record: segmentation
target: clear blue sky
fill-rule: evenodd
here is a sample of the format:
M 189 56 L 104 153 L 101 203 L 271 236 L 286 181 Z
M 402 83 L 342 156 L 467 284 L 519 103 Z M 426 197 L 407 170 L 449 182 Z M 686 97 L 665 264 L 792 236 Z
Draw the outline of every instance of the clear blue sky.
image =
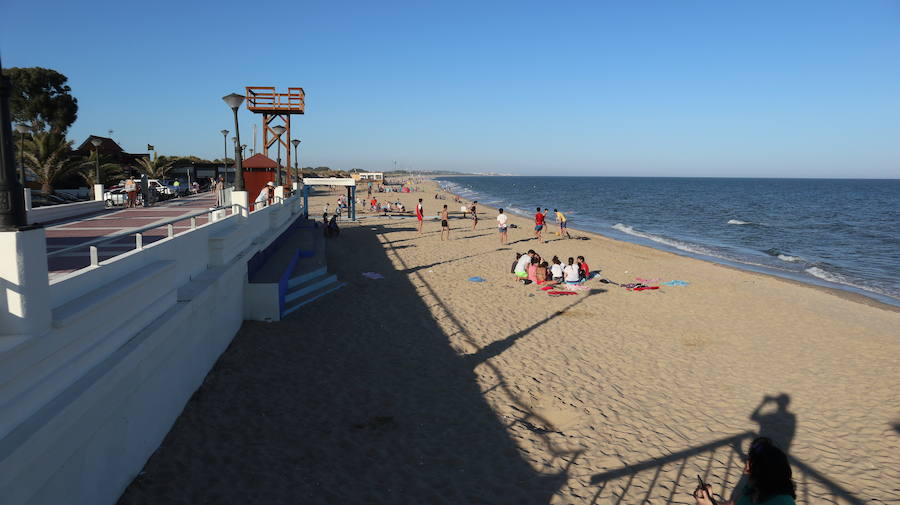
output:
M 303 164 L 343 168 L 390 169 L 396 159 L 402 168 L 509 172 L 521 174 L 807 177 L 900 177 L 900 4 L 897 0 L 556 2 L 199 2 L 73 2 L 69 1 L 29 2 L 0 1 L 0 48 L 5 66 L 47 66 L 67 75 L 81 109 L 70 136 L 79 142 L 91 133 L 104 135 L 109 128 L 127 151 L 140 151 L 150 142 L 162 153 L 222 157 L 221 128 L 232 129 L 230 113 L 220 98 L 247 85 L 303 86 L 307 93 L 307 114 L 299 119 Z M 242 140 L 250 144 L 253 115 L 242 109 Z

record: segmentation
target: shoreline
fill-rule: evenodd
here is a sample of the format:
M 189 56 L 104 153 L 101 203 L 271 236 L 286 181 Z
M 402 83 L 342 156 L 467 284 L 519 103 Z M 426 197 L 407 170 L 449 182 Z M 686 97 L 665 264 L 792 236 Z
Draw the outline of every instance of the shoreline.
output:
M 847 300 L 894 312 L 900 312 L 900 299 L 896 305 L 882 300 L 876 297 L 891 297 L 874 293 L 870 295 L 859 292 L 865 290 L 852 286 L 844 288 L 819 284 L 815 281 L 807 281 L 795 278 L 788 274 L 780 275 L 774 272 L 756 270 L 751 265 L 737 266 L 735 261 L 704 256 L 699 254 L 680 253 L 634 241 L 625 240 L 609 236 L 597 231 L 589 231 L 574 227 L 568 227 L 569 230 L 622 244 L 628 244 L 680 257 L 704 262 L 735 271 L 776 279 L 799 286 L 807 287 L 822 291 Z M 454 194 L 440 187 L 440 182 L 434 178 L 425 179 L 435 185 L 435 190 L 447 194 Z M 508 215 L 528 220 L 531 216 L 526 216 L 510 211 Z M 498 208 L 490 205 L 479 203 L 479 207 L 492 209 L 496 215 Z M 472 200 L 461 196 L 461 200 L 471 205 Z M 547 221 L 551 224 L 547 227 L 548 231 L 551 226 L 556 226 L 555 221 Z M 759 267 L 763 270 L 767 267 Z

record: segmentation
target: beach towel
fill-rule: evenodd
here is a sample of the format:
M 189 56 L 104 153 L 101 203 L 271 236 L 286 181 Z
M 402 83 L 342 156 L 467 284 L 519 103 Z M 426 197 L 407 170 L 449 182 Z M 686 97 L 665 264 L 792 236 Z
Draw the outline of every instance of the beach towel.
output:
M 361 275 L 370 279 L 381 279 L 385 278 L 381 274 L 373 272 L 365 272 Z
M 670 281 L 661 283 L 661 285 L 670 286 L 685 286 L 689 285 L 689 282 L 684 281 L 680 280 L 674 280 Z
M 576 292 L 579 291 L 589 291 L 591 288 L 587 286 L 581 285 L 568 285 L 567 288 L 568 290 Z
M 637 282 L 644 284 L 653 284 L 659 282 L 660 279 L 656 278 L 652 279 L 648 279 L 637 277 L 634 280 Z
M 486 282 L 486 279 L 483 278 L 479 276 L 476 276 L 468 278 L 468 281 L 475 282 Z
M 642 286 L 638 287 L 632 289 L 635 291 L 652 290 L 660 289 L 659 288 L 659 286 Z
M 563 295 L 573 295 L 577 294 L 577 293 L 570 291 L 547 291 L 548 295 L 556 295 L 554 296 Z
M 543 291 L 547 291 L 554 290 L 554 286 L 545 286 L 540 288 Z

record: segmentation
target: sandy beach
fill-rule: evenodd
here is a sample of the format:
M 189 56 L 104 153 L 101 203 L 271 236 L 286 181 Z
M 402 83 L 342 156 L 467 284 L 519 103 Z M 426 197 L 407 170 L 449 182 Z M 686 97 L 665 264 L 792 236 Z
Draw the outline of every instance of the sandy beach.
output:
M 412 208 L 422 197 L 428 218 L 418 236 L 415 217 L 387 217 L 361 212 L 359 224 L 346 223 L 339 238 L 328 241 L 329 266 L 348 286 L 306 306 L 280 323 L 247 322 L 190 402 L 160 448 L 121 498 L 120 503 L 277 503 L 490 504 L 691 503 L 698 473 L 727 499 L 740 478 L 743 452 L 756 434 L 769 436 L 790 453 L 800 503 L 900 503 L 900 310 L 867 299 L 660 251 L 572 229 L 572 234 L 589 240 L 560 240 L 551 217 L 545 245 L 533 240 L 532 221 L 511 214 L 510 245 L 500 246 L 494 210 L 480 205 L 480 224 L 458 217 L 460 204 L 434 198 L 433 181 L 421 193 L 376 195 Z M 534 249 L 546 258 L 583 255 L 600 277 L 624 284 L 640 279 L 683 280 L 690 285 L 638 292 L 592 280 L 576 295 L 552 297 L 536 287 L 516 283 L 509 272 L 516 253 Z M 451 241 L 440 241 L 440 222 L 432 218 L 444 203 L 453 211 Z M 336 194 L 311 197 L 311 215 L 321 217 L 322 206 Z M 363 272 L 381 273 L 382 279 L 368 279 Z

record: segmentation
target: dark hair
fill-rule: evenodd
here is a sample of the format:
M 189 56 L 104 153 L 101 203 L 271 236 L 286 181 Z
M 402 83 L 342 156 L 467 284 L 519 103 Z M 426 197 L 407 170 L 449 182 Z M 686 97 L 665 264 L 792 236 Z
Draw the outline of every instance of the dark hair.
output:
M 537 212 L 540 212 L 541 210 L 540 206 L 539 208 L 538 206 L 536 209 Z
M 584 260 L 585 262 L 585 260 L 584 256 L 579 256 L 581 255 L 577 256 L 577 259 L 583 262 Z
M 418 201 L 421 202 L 424 200 L 421 198 L 419 198 Z
M 444 203 L 443 208 L 447 208 L 448 207 L 446 203 L 445 205 Z
M 539 258 L 537 257 L 532 257 L 531 260 L 531 264 L 538 264 L 539 262 Z
M 570 257 L 568 259 L 568 263 L 569 265 L 573 265 L 574 263 L 574 258 Z
M 547 268 L 549 266 L 548 263 L 549 262 L 544 261 L 539 265 L 542 267 Z
M 516 254 L 516 258 L 517 260 L 521 258 L 522 254 L 517 252 Z
M 554 212 L 558 212 L 558 209 L 554 208 Z
M 530 249 L 527 252 L 527 254 L 536 254 L 536 252 L 534 250 Z
M 759 437 L 751 442 L 748 452 L 749 476 L 750 488 L 748 492 L 755 502 L 765 501 L 777 495 L 787 494 L 796 499 L 795 485 L 792 479 L 792 471 L 786 455 L 782 450 L 775 446 L 769 438 Z
M 502 214 L 504 211 L 501 207 L 499 210 L 499 214 L 500 213 Z
M 552 259 L 552 262 L 555 264 L 561 264 L 561 262 L 558 257 L 559 256 L 554 255 Z

